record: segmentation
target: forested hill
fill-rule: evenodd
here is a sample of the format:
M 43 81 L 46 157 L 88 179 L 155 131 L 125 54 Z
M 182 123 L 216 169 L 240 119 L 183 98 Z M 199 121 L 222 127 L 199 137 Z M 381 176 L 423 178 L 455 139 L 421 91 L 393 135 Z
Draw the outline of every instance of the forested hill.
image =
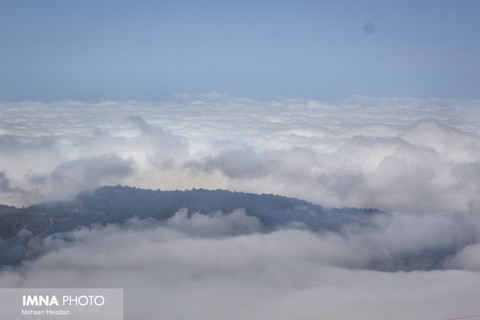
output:
M 44 203 L 21 209 L 7 206 L 0 206 L 0 265 L 17 263 L 26 258 L 34 257 L 41 240 L 50 234 L 69 231 L 96 223 L 122 223 L 132 217 L 157 219 L 161 221 L 170 218 L 180 209 L 185 208 L 192 212 L 207 214 L 219 211 L 228 213 L 243 207 L 248 215 L 256 217 L 267 227 L 283 225 L 293 222 L 300 222 L 310 229 L 336 229 L 348 222 L 356 222 L 366 215 L 378 213 L 377 209 L 359 209 L 355 208 L 329 209 L 301 200 L 268 194 L 254 194 L 221 190 L 212 190 L 196 189 L 185 191 L 171 191 L 149 190 L 119 186 L 105 186 L 90 192 L 81 193 L 73 201 L 63 202 Z
M 227 213 L 239 208 L 244 208 L 248 215 L 258 217 L 265 225 L 280 224 L 296 221 L 301 221 L 313 228 L 333 227 L 338 224 L 339 220 L 349 219 L 355 219 L 362 215 L 379 212 L 375 209 L 359 209 L 355 208 L 327 209 L 302 200 L 269 194 L 255 194 L 222 190 L 214 190 L 196 189 L 185 191 L 175 191 L 147 190 L 127 187 L 116 186 L 112 187 L 105 187 L 98 189 L 92 193 L 83 193 L 78 196 L 75 202 L 78 206 L 94 212 L 113 213 L 117 219 L 128 218 L 132 216 L 145 217 L 152 217 L 162 220 L 170 217 L 181 208 L 186 208 L 191 212 L 198 212 L 205 214 L 220 211 Z

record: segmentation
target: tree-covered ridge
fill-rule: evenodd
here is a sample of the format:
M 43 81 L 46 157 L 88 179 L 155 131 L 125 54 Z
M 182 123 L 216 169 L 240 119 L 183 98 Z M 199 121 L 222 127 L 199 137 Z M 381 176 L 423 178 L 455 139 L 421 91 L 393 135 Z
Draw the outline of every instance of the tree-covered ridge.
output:
M 34 256 L 42 239 L 51 234 L 68 231 L 93 224 L 122 223 L 132 217 L 145 218 L 152 218 L 162 221 L 172 217 L 178 210 L 185 208 L 192 212 L 207 214 L 220 211 L 226 213 L 242 207 L 249 216 L 257 217 L 267 228 L 300 221 L 306 227 L 316 230 L 327 229 L 336 229 L 347 223 L 360 221 L 363 216 L 378 213 L 377 209 L 358 209 L 354 208 L 330 209 L 301 200 L 269 194 L 255 194 L 222 190 L 213 190 L 195 189 L 184 191 L 171 191 L 149 190 L 120 186 L 106 186 L 93 191 L 79 194 L 73 201 L 63 202 L 43 203 L 23 209 L 0 205 L 0 265 L 15 264 Z

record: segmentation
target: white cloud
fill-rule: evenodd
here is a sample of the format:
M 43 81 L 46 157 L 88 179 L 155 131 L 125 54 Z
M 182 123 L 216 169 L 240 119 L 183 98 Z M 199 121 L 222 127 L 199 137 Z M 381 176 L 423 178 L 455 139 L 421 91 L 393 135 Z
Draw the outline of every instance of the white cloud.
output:
M 39 183 L 41 187 L 50 184 L 52 185 L 52 195 L 56 196 L 52 200 L 59 200 L 72 197 L 84 190 L 90 190 L 106 184 L 111 184 L 121 178 L 129 175 L 133 170 L 132 168 L 133 164 L 131 160 L 125 160 L 113 154 L 107 154 L 102 156 L 86 159 L 81 158 L 63 163 L 54 169 L 50 175 L 43 181 Z
M 54 187 L 40 188 L 38 184 L 44 177 L 55 177 L 60 170 L 65 177 L 75 173 L 72 164 L 111 159 L 113 167 L 120 158 L 130 169 L 129 174 L 114 175 L 109 179 L 99 179 L 94 183 L 62 184 L 63 195 L 72 194 L 82 189 L 95 187 L 100 183 L 126 184 L 154 189 L 221 188 L 262 193 L 275 193 L 304 199 L 328 206 L 349 206 L 376 207 L 380 209 L 429 212 L 442 211 L 476 212 L 480 208 L 478 183 L 480 154 L 480 114 L 479 101 L 399 98 L 379 99 L 358 96 L 330 103 L 301 99 L 287 99 L 271 101 L 260 101 L 217 94 L 180 95 L 171 101 L 155 102 L 87 102 L 65 101 L 47 103 L 33 102 L 1 103 L 0 138 L 0 170 L 8 180 L 10 189 L 18 191 L 1 193 L 0 201 L 20 205 L 54 198 L 51 194 L 58 194 Z
M 407 318 L 444 319 L 459 316 L 478 314 L 478 295 L 480 291 L 480 276 L 478 272 L 442 269 L 436 271 L 386 272 L 371 270 L 368 260 L 382 257 L 387 260 L 398 254 L 428 253 L 429 248 L 461 244 L 463 237 L 476 236 L 477 245 L 465 247 L 454 261 L 458 269 L 475 259 L 479 238 L 478 225 L 465 224 L 461 217 L 430 215 L 417 219 L 415 215 L 395 214 L 377 217 L 362 227 L 356 226 L 336 232 L 319 233 L 289 228 L 260 233 L 258 222 L 240 210 L 223 215 L 218 213 L 207 216 L 193 214 L 189 217 L 181 210 L 171 219 L 165 222 L 133 219 L 123 226 L 112 225 L 82 229 L 49 237 L 44 244 L 45 254 L 37 260 L 28 262 L 14 270 L 5 269 L 0 272 L 0 281 L 4 287 L 124 287 L 126 319 L 157 319 L 159 311 L 164 318 L 226 319 L 246 318 L 253 319 L 315 319 L 320 318 L 351 319 L 352 315 L 367 319 L 403 319 Z
M 263 228 L 259 219 L 255 217 L 247 216 L 245 210 L 241 209 L 236 210 L 228 214 L 224 214 L 221 212 L 217 212 L 206 215 L 198 213 L 193 213 L 189 214 L 188 209 L 180 210 L 173 216 L 165 221 L 164 224 L 168 227 L 181 232 L 190 236 L 204 236 L 202 237 L 228 236 L 261 231 Z

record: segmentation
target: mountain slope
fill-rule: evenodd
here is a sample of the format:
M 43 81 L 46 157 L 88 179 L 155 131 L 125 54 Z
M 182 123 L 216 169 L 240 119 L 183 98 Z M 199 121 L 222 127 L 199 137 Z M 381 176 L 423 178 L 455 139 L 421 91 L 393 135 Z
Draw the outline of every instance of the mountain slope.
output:
M 249 216 L 257 217 L 267 228 L 293 223 L 301 223 L 304 227 L 316 230 L 329 229 L 337 229 L 347 223 L 360 222 L 364 216 L 378 213 L 377 209 L 359 209 L 353 208 L 329 209 L 301 200 L 268 194 L 254 194 L 221 190 L 212 190 L 196 189 L 185 191 L 172 191 L 150 190 L 119 186 L 105 186 L 90 192 L 81 193 L 72 201 L 64 202 L 44 203 L 21 209 L 7 206 L 0 206 L 0 265 L 16 264 L 25 259 L 35 257 L 39 245 L 42 239 L 54 233 L 70 231 L 83 226 L 89 226 L 93 224 L 122 223 L 132 217 L 145 218 L 152 218 L 162 221 L 172 217 L 178 210 L 185 208 L 192 212 L 207 214 L 218 212 L 228 213 L 236 209 L 243 208 Z

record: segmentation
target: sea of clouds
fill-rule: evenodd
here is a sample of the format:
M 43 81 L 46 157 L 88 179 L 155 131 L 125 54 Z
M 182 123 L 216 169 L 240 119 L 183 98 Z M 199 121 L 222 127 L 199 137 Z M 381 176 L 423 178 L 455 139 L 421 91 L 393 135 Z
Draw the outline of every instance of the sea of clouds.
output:
M 73 101 L 0 103 L 0 203 L 24 205 L 46 200 L 57 200 L 75 196 L 79 192 L 107 184 L 123 184 L 146 188 L 163 189 L 217 188 L 286 195 L 333 207 L 350 206 L 421 212 L 477 212 L 480 207 L 479 189 L 480 169 L 480 101 L 467 101 L 428 99 L 376 99 L 357 96 L 345 100 L 328 103 L 313 100 L 291 99 L 259 101 L 212 93 L 198 96 L 178 95 L 174 100 L 161 102 L 81 102 Z
M 14 268 L 0 270 L 0 283 L 6 287 L 125 287 L 126 319 L 403 319 L 442 319 L 479 314 L 480 268 L 480 101 L 395 98 L 379 99 L 357 96 L 334 102 L 279 98 L 273 101 L 260 101 L 212 93 L 200 95 L 179 95 L 169 102 L 80 102 L 76 101 L 0 103 L 0 203 L 21 206 L 44 201 L 68 199 L 83 191 L 107 184 L 122 184 L 145 188 L 163 189 L 218 188 L 259 193 L 272 193 L 294 197 L 330 207 L 372 207 L 385 211 L 361 225 L 352 224 L 335 231 L 316 232 L 300 226 L 290 225 L 267 231 L 259 220 L 240 209 L 230 213 L 194 214 L 182 210 L 166 221 L 132 219 L 127 224 L 85 228 L 48 237 L 43 244 L 44 255 Z M 431 261 L 442 256 L 433 269 Z

